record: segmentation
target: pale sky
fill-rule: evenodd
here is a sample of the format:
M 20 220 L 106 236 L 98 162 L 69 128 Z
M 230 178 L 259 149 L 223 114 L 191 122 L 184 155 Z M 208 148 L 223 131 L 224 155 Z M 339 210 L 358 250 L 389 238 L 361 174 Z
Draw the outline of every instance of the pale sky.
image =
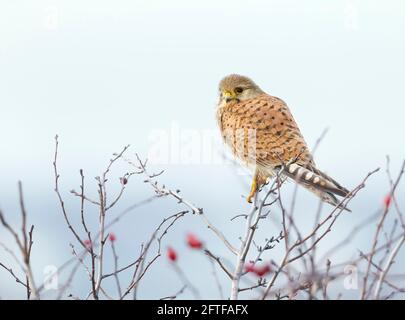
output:
M 313 145 L 325 127 L 330 129 L 316 154 L 317 165 L 345 185 L 353 187 L 372 169 L 385 165 L 385 156 L 390 154 L 394 170 L 405 156 L 404 137 L 405 98 L 403 89 L 405 74 L 404 1 L 388 1 L 280 1 L 179 1 L 21 1 L 5 0 L 0 3 L 0 207 L 11 214 L 18 212 L 16 180 L 23 180 L 29 210 L 37 224 L 37 260 L 44 264 L 57 264 L 70 254 L 68 242 L 72 240 L 65 227 L 53 192 L 52 161 L 55 133 L 60 135 L 62 183 L 68 197 L 68 191 L 79 184 L 77 173 L 83 167 L 89 177 L 98 176 L 112 153 L 131 143 L 131 150 L 146 157 L 151 150 L 151 137 L 156 130 L 168 132 L 174 127 L 201 135 L 216 129 L 214 113 L 218 80 L 230 73 L 239 73 L 251 77 L 266 91 L 281 98 L 287 102 L 309 145 Z M 249 176 L 239 178 L 229 166 L 214 164 L 179 165 L 174 162 L 155 166 L 166 170 L 165 182 L 180 188 L 195 202 L 205 206 L 209 215 L 233 236 L 237 231 L 228 219 L 242 206 L 241 194 L 245 194 Z M 380 204 L 380 199 L 387 191 L 388 185 L 383 170 L 352 206 L 364 215 Z M 140 229 L 129 222 L 122 227 L 122 234 L 129 230 L 139 239 L 146 237 L 146 230 L 159 221 L 167 209 L 166 205 L 157 204 L 152 206 L 162 214 L 158 217 L 141 216 Z M 144 288 L 146 298 L 162 296 L 179 285 L 175 275 L 160 289 Z M 151 190 L 139 182 L 126 202 L 151 195 Z M 178 232 L 181 236 L 192 226 L 206 232 L 199 222 L 190 217 L 190 223 L 179 226 Z M 1 285 L 0 297 L 17 296 L 19 291 L 11 293 Z M 341 221 L 342 231 L 345 227 L 360 216 Z M 213 295 L 210 287 L 205 287 L 202 279 L 201 286 L 207 296 Z M 190 141 L 180 141 L 180 146 L 190 147 Z M 308 201 L 306 192 L 301 192 L 306 205 Z M 8 278 L 7 274 L 0 272 L 0 279 Z M 186 261 L 193 269 L 196 262 Z M 170 241 L 180 241 L 173 235 Z

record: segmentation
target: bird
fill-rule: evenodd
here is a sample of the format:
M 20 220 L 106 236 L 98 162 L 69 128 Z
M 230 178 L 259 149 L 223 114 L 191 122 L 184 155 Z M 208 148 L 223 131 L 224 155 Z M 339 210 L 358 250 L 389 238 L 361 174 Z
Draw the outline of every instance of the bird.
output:
M 253 176 L 250 191 L 246 199 L 250 203 L 257 192 L 271 178 L 278 174 L 284 179 L 292 180 L 311 192 L 328 204 L 351 211 L 340 204 L 337 196 L 348 197 L 351 192 L 318 168 L 300 130 L 287 105 L 282 99 L 268 94 L 264 91 L 252 80 L 248 77 L 236 74 L 232 74 L 223 78 L 219 84 L 219 96 L 216 108 L 216 117 L 223 141 L 230 149 L 234 156 L 253 172 Z

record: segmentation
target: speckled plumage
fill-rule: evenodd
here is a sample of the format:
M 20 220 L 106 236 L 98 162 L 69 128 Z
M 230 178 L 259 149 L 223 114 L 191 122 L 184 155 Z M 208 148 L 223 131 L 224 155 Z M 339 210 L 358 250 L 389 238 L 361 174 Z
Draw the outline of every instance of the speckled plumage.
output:
M 276 97 L 267 94 L 258 87 L 253 81 L 246 77 L 237 75 L 231 75 L 224 78 L 219 84 L 220 98 L 217 107 L 217 121 L 225 143 L 229 146 L 233 154 L 242 161 L 242 163 L 254 170 L 254 180 L 259 186 L 265 182 L 267 178 L 272 176 L 274 172 L 284 166 L 283 175 L 293 179 L 327 202 L 336 205 L 338 202 L 334 194 L 342 196 L 347 195 L 348 191 L 328 176 L 317 169 L 312 156 L 300 131 L 288 107 L 284 101 Z M 252 191 L 254 187 L 252 183 Z

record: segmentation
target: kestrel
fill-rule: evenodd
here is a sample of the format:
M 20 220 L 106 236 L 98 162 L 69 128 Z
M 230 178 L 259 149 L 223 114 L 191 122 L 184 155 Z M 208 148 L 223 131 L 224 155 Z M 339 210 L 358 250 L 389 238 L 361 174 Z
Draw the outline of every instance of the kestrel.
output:
M 350 192 L 317 168 L 305 141 L 288 107 L 284 101 L 268 94 L 263 91 L 250 79 L 244 76 L 233 74 L 221 79 L 219 86 L 219 100 L 216 112 L 218 124 L 224 141 L 230 148 L 233 154 L 254 172 L 250 192 L 246 199 L 249 203 L 256 192 L 270 178 L 280 171 L 280 176 L 291 179 L 315 194 L 325 202 L 335 206 L 340 204 L 335 195 L 346 197 Z

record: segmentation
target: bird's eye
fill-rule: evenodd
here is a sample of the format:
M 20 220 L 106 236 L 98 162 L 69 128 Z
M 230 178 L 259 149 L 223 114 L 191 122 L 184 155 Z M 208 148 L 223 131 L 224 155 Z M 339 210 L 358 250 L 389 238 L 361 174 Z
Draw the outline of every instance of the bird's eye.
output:
M 235 90 L 235 92 L 239 94 L 243 92 L 244 89 L 240 87 L 236 87 Z

